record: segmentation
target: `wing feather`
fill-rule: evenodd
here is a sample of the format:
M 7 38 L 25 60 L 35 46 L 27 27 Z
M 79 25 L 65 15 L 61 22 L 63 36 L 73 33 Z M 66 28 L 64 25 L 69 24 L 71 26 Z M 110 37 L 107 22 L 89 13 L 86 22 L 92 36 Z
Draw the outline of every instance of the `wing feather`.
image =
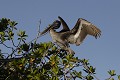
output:
M 92 24 L 88 25 L 83 25 L 83 28 L 85 28 L 86 33 L 95 37 L 96 38 L 100 37 L 101 33 L 100 29 L 99 29 L 95 26 Z
M 77 39 L 76 40 L 75 44 L 78 46 L 82 43 L 85 38 L 86 38 L 87 34 L 84 28 L 83 27 Z
M 78 19 L 74 27 L 72 27 L 74 28 L 69 31 L 74 34 L 77 33 L 78 30 L 80 26 L 80 21 L 81 23 L 80 19 Z
M 63 28 L 60 32 L 70 31 L 70 30 L 66 22 L 59 16 L 57 17 L 59 18 L 61 23 L 62 23 Z
M 81 44 L 86 37 L 87 35 L 91 35 L 95 37 L 97 40 L 98 36 L 99 38 L 101 34 L 101 30 L 91 23 L 84 19 L 80 18 L 79 21 L 80 22 L 79 27 L 81 27 L 83 28 L 77 28 L 82 30 L 79 32 L 79 36 L 76 38 L 76 42 L 75 43 L 77 46 Z M 81 25 L 82 26 L 80 26 L 80 25 Z M 78 29 L 78 31 L 79 31 L 79 30 Z M 77 31 L 77 33 L 78 33 L 78 32 Z M 76 34 L 75 33 L 75 35 L 76 35 Z

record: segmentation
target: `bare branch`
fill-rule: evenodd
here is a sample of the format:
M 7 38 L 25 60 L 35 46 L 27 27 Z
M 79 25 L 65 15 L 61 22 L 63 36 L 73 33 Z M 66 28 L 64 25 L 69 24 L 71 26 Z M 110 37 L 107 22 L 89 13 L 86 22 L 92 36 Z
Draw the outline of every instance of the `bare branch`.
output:
M 97 78 L 91 71 L 90 69 L 89 71 L 89 67 L 82 61 L 80 62 L 82 63 L 84 68 L 90 72 L 96 79 L 97 80 L 101 80 Z
M 7 44 L 1 43 L 0 44 L 4 45 L 7 49 L 8 48 L 12 49 L 14 48 L 6 45 Z
M 38 30 L 37 33 L 38 31 L 36 38 L 35 38 L 28 43 L 29 44 L 33 42 L 33 41 L 36 42 L 37 42 L 37 41 L 40 36 L 40 31 L 41 19 L 39 22 Z

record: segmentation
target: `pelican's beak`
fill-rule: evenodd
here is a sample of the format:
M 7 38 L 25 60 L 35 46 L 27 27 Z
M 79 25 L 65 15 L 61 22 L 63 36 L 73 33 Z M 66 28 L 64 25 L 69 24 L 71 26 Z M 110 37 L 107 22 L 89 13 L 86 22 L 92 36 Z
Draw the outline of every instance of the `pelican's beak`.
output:
M 51 25 L 48 26 L 50 27 L 47 27 L 44 31 L 39 34 L 42 35 L 46 33 L 51 29 L 54 27 Z

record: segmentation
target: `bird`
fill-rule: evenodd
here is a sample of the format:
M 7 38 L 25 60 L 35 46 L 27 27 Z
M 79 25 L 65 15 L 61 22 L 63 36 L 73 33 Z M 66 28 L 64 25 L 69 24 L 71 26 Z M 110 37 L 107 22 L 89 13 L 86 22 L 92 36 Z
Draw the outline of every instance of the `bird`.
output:
M 85 19 L 81 18 L 78 18 L 78 19 L 74 27 L 70 30 L 68 26 L 64 20 L 59 16 L 58 15 L 59 20 L 55 20 L 48 28 L 43 31 L 40 35 L 42 35 L 47 32 L 49 31 L 50 34 L 52 38 L 53 42 L 54 42 L 62 49 L 66 51 L 71 54 L 75 54 L 75 52 L 71 49 L 69 44 L 76 44 L 76 46 L 78 46 L 83 42 L 87 35 L 90 35 L 96 38 L 96 39 L 101 36 L 101 30 L 98 28 L 93 24 Z M 59 28 L 60 28 L 60 27 L 62 23 L 63 28 L 62 30 L 58 32 L 58 31 L 55 30 Z

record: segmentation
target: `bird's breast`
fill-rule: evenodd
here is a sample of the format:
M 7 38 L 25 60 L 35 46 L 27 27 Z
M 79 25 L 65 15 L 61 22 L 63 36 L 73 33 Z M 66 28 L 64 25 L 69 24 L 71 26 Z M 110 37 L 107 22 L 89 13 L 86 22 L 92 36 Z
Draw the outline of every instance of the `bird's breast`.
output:
M 67 39 L 70 44 L 74 44 L 75 42 L 74 35 L 72 34 L 67 38 L 69 39 Z
M 56 35 L 54 31 L 52 30 L 50 30 L 50 36 L 51 36 L 53 41 L 56 42 L 55 37 L 56 39 Z

